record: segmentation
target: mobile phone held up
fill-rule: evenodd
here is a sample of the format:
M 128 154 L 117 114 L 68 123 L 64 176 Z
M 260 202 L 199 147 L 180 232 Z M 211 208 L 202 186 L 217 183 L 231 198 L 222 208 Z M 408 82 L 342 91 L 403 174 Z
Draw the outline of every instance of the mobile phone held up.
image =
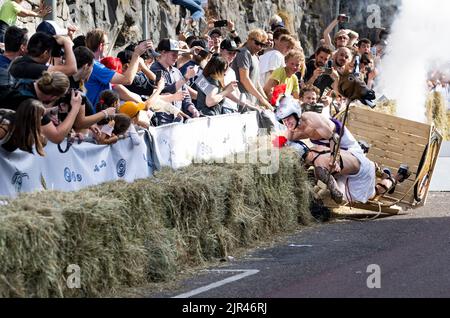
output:
M 226 27 L 228 25 L 228 21 L 226 20 L 220 20 L 215 22 L 214 23 L 214 27 Z
M 349 22 L 349 17 L 344 14 L 340 14 L 337 19 L 339 19 L 337 20 L 341 23 Z

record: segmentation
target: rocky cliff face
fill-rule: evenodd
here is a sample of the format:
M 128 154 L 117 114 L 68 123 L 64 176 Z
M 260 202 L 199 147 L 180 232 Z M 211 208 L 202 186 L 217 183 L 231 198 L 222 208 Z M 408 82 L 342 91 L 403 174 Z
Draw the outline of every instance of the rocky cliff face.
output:
M 374 30 L 367 28 L 367 20 L 371 13 L 366 10 L 371 3 L 380 6 L 381 25 L 388 28 L 393 20 L 400 4 L 401 0 L 283 0 L 209 0 L 208 9 L 209 15 L 222 19 L 229 19 L 235 21 L 237 29 L 244 38 L 248 30 L 257 27 L 265 27 L 273 14 L 282 11 L 284 16 L 289 18 L 288 24 L 290 29 L 297 33 L 306 52 L 310 55 L 316 47 L 324 29 L 333 18 L 340 12 L 347 14 L 352 18 L 347 26 L 357 31 L 363 36 L 374 36 Z M 143 8 L 143 0 L 58 0 L 57 18 L 63 24 L 73 23 L 84 33 L 94 27 L 99 27 L 108 31 L 111 38 L 118 48 L 129 41 L 142 38 L 142 10 L 147 10 L 150 37 L 156 42 L 162 37 L 175 37 L 175 30 L 182 12 L 179 7 L 172 4 L 170 0 L 147 0 L 147 7 Z M 22 19 L 23 24 L 32 30 L 36 26 L 32 19 Z M 38 3 L 40 0 L 28 0 L 23 3 Z

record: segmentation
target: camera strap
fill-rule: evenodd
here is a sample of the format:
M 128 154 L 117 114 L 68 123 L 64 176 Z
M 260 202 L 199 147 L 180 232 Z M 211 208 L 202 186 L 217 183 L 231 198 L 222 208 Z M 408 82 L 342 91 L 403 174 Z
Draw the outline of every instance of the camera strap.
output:
M 66 148 L 63 150 L 61 146 L 61 143 L 59 143 L 57 147 L 60 153 L 67 153 L 72 145 L 73 145 L 74 139 L 69 137 L 67 139 Z

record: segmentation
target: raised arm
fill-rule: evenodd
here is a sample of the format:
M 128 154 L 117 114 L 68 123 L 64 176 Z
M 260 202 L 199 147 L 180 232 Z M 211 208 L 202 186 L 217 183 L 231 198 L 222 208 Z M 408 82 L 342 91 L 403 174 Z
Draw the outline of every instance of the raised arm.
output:
M 338 19 L 334 19 L 327 27 L 324 31 L 323 36 L 326 45 L 330 47 L 334 47 L 330 34 L 333 30 L 338 24 L 339 23 Z

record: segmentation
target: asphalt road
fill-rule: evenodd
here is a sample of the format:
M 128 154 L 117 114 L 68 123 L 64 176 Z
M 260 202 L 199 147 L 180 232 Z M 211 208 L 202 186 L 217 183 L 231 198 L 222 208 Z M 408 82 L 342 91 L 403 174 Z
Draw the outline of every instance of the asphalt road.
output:
M 335 221 L 304 229 L 288 237 L 282 242 L 269 248 L 254 249 L 244 256 L 228 262 L 223 266 L 201 271 L 194 276 L 179 283 L 176 288 L 153 294 L 147 294 L 146 297 L 172 297 L 176 296 L 198 298 L 287 298 L 310 297 L 450 297 L 450 193 L 431 193 L 426 206 L 403 215 L 363 222 L 353 221 Z

